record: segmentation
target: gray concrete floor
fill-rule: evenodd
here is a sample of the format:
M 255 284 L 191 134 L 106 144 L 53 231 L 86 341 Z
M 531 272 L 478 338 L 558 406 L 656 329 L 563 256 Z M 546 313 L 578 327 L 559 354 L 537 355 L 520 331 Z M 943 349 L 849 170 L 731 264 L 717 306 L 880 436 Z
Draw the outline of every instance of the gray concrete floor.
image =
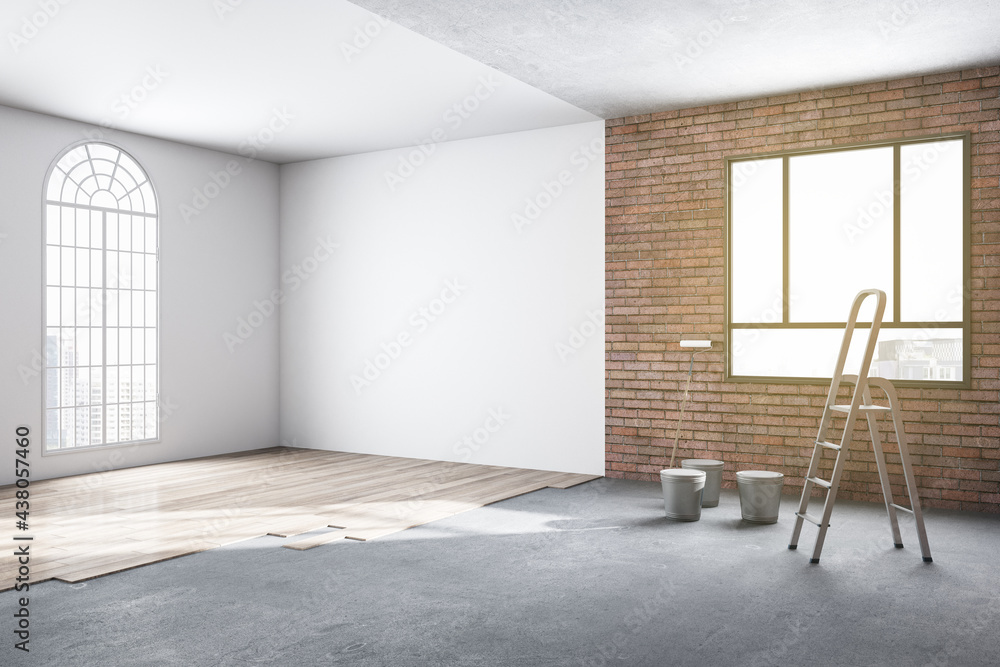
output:
M 1000 659 L 998 575 L 1000 517 L 931 510 L 925 519 L 935 563 L 923 564 L 910 518 L 901 520 L 906 549 L 894 549 L 882 506 L 839 501 L 820 565 L 808 564 L 815 528 L 807 524 L 798 552 L 786 549 L 796 498 L 783 496 L 781 519 L 775 526 L 742 523 L 736 491 L 724 491 L 719 508 L 704 509 L 700 522 L 682 523 L 665 520 L 659 484 L 602 479 L 567 490 L 546 489 L 368 543 L 342 542 L 302 552 L 278 548 L 283 539 L 262 538 L 77 584 L 45 582 L 30 589 L 31 654 L 12 650 L 14 592 L 0 593 L 0 664 L 71 665 L 393 665 L 575 665 L 579 666 L 764 665 L 996 665 Z

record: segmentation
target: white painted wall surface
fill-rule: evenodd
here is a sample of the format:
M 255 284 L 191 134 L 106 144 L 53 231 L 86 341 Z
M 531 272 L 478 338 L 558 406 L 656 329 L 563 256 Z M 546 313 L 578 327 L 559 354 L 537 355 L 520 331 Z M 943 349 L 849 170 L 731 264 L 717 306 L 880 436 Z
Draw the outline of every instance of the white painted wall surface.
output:
M 281 312 L 281 438 L 287 443 L 313 448 L 596 474 L 604 472 L 604 196 L 603 121 L 281 166 Z

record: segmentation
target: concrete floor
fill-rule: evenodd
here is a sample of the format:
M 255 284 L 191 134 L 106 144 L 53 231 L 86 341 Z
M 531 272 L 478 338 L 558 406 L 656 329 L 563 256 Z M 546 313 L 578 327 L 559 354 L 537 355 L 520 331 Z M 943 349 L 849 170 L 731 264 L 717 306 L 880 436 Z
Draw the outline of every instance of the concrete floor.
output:
M 675 523 L 664 518 L 659 484 L 602 479 L 567 490 L 546 489 L 368 543 L 342 542 L 302 552 L 279 548 L 281 538 L 262 538 L 77 584 L 46 582 L 30 589 L 31 655 L 12 650 L 14 591 L 0 594 L 1 665 L 288 665 L 575 665 L 579 666 L 754 665 L 995 665 L 1000 654 L 1000 598 L 997 594 L 1000 517 L 930 510 L 925 519 L 935 563 L 923 564 L 910 519 L 901 519 L 906 549 L 894 549 L 881 505 L 838 502 L 820 565 L 807 562 L 816 528 L 806 525 L 799 551 L 786 549 L 796 498 L 784 496 L 780 523 L 762 526 L 741 522 L 737 493 L 724 490 L 719 508 L 705 509 L 698 523 Z

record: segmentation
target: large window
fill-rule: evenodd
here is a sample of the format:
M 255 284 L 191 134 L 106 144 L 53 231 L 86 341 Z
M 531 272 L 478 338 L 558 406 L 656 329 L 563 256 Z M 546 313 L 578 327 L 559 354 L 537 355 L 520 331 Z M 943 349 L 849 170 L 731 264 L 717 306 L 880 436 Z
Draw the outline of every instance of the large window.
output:
M 157 439 L 158 226 L 155 193 L 143 169 L 128 155 L 116 147 L 101 143 L 88 143 L 71 148 L 55 162 L 46 181 L 44 274 L 45 362 L 44 390 L 45 412 L 45 452 L 52 452 Z
M 969 136 L 962 134 L 866 145 L 726 159 L 727 211 L 726 288 L 727 378 L 741 380 L 820 382 L 832 374 L 853 297 L 864 288 L 881 288 L 889 297 L 870 373 L 906 385 L 968 386 L 970 362 L 970 315 Z M 861 313 L 846 370 L 857 369 L 868 334 L 861 322 L 873 316 L 874 302 L 869 299 Z

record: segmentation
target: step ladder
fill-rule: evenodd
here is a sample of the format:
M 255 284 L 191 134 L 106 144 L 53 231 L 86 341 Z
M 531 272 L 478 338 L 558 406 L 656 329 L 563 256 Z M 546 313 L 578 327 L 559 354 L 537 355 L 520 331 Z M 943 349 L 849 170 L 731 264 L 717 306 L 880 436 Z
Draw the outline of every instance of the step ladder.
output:
M 796 549 L 804 520 L 817 525 L 819 529 L 810 563 L 818 563 L 820 558 L 842 474 L 858 416 L 863 413 L 867 420 L 895 547 L 903 548 L 897 517 L 897 510 L 913 514 L 924 563 L 932 562 L 917 490 L 908 450 L 898 397 L 890 380 L 868 376 L 886 303 L 884 291 L 872 289 L 860 291 L 854 300 L 822 416 L 814 449 L 805 480 L 793 531 L 788 549 Z M 891 414 L 911 507 L 905 507 L 893 501 L 885 458 L 875 415 L 887 412 Z M 858 315 L 863 302 L 871 295 L 877 298 L 876 308 L 858 376 L 843 373 Z M 808 512 L 813 487 L 823 488 L 827 494 L 819 517 Z M 818 476 L 823 454 L 828 450 L 836 453 L 831 478 L 825 481 Z M 840 444 L 831 442 L 827 434 L 834 419 L 845 419 Z M 841 383 L 855 386 L 850 404 L 835 404 Z M 869 387 L 876 387 L 885 393 L 889 403 L 887 407 L 873 404 Z

